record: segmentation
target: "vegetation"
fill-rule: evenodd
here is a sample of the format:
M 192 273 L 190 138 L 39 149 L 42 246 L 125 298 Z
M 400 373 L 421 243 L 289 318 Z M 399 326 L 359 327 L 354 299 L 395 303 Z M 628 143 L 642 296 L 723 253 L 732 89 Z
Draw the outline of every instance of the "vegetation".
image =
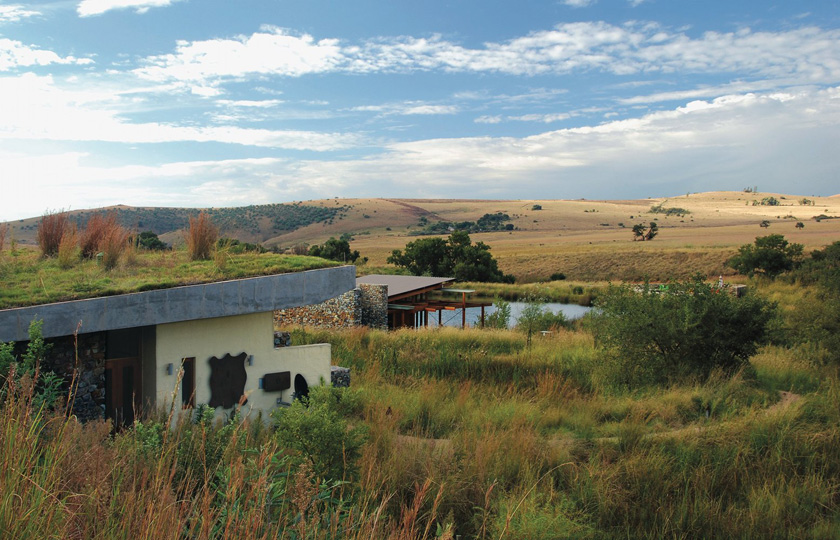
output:
M 745 364 L 767 337 L 769 323 L 774 315 L 773 306 L 766 301 L 753 295 L 738 299 L 726 290 L 707 284 L 699 276 L 693 280 L 669 284 L 664 288 L 654 288 L 647 284 L 639 288 L 627 286 L 612 286 L 599 299 L 597 305 L 600 315 L 592 324 L 597 344 L 605 349 L 605 359 L 618 365 L 611 371 L 621 376 L 621 382 L 633 386 L 654 382 L 659 383 L 698 377 L 705 381 L 716 368 L 730 374 Z
M 147 250 L 158 251 L 169 249 L 169 246 L 165 242 L 161 241 L 157 234 L 151 231 L 144 231 L 139 234 L 137 238 L 137 246 Z
M 683 208 L 675 207 L 664 207 L 662 203 L 651 207 L 649 211 L 650 213 L 659 214 L 663 214 L 667 216 L 675 215 L 676 216 L 681 217 L 690 213 L 691 212 Z
M 205 212 L 201 212 L 198 216 L 189 218 L 189 228 L 184 234 L 187 247 L 187 251 L 191 260 L 209 260 L 215 247 L 218 237 L 219 230 L 211 221 L 209 217 Z
M 18 250 L 0 260 L 0 279 L 4 283 L 0 293 L 0 309 L 53 302 L 95 297 L 247 277 L 299 271 L 334 266 L 334 263 L 318 258 L 272 254 L 231 254 L 224 269 L 219 269 L 213 261 L 191 261 L 184 249 L 158 252 L 137 252 L 131 265 L 124 259 L 114 270 L 106 271 L 101 263 L 95 260 L 78 261 L 72 268 L 64 269 L 56 258 L 42 259 L 32 250 Z
M 297 404 L 276 414 L 271 426 L 239 419 L 217 424 L 204 408 L 169 430 L 167 415 L 154 415 L 115 435 L 105 423 L 77 424 L 72 415 L 32 407 L 22 384 L 8 390 L 0 414 L 0 530 L 14 538 L 39 537 L 46 531 L 56 537 L 235 538 L 476 538 L 480 539 L 545 538 L 834 538 L 840 533 L 840 430 L 840 378 L 837 366 L 811 361 L 821 354 L 813 343 L 763 345 L 733 374 L 714 371 L 706 378 L 667 377 L 667 381 L 649 380 L 632 388 L 621 382 L 622 365 L 608 362 L 588 330 L 601 324 L 596 317 L 584 327 L 534 335 L 529 348 L 524 332 L 490 329 L 402 331 L 293 329 L 295 344 L 331 342 L 334 362 L 353 369 L 353 391 L 312 388 L 310 408 Z M 783 316 L 778 343 L 786 342 L 796 322 L 788 317 L 805 290 L 819 285 L 769 280 L 758 284 L 758 295 L 777 299 Z M 833 275 L 831 262 L 808 275 Z M 325 443 L 306 448 L 305 441 L 321 437 Z
M 727 265 L 733 268 L 741 274 L 751 276 L 759 274 L 772 278 L 783 272 L 791 270 L 800 262 L 804 246 L 795 243 L 791 244 L 781 234 L 772 234 L 767 236 L 756 238 L 754 244 L 747 244 L 740 247 L 737 254 L 728 261 Z
M 341 238 L 337 239 L 333 237 L 329 238 L 324 244 L 311 246 L 309 249 L 309 255 L 315 257 L 319 257 L 331 260 L 347 263 L 353 263 L 360 258 L 360 254 L 358 250 L 351 251 L 349 243 L 350 237 L 344 234 Z
M 62 238 L 70 226 L 67 214 L 62 211 L 51 212 L 47 211 L 42 217 L 38 225 L 37 234 L 37 240 L 41 253 L 45 257 L 49 257 L 57 255 Z
M 467 221 L 457 222 L 441 221 L 434 223 L 428 223 L 428 218 L 421 217 L 419 224 L 424 228 L 419 231 L 413 231 L 411 235 L 431 235 L 446 234 L 453 231 L 461 231 L 469 233 L 475 233 L 506 230 L 514 230 L 513 224 L 508 223 L 511 219 L 509 215 L 501 212 L 491 214 L 486 213 L 476 221 Z
M 391 264 L 406 268 L 414 275 L 428 275 L 446 277 L 454 277 L 460 281 L 499 282 L 514 282 L 513 276 L 506 275 L 498 269 L 498 264 L 490 253 L 490 247 L 482 242 L 473 245 L 468 234 L 462 231 L 455 231 L 446 241 L 440 238 L 422 239 L 407 243 L 404 251 L 395 249 L 387 260 Z
M 290 204 L 273 204 L 226 208 L 213 208 L 202 210 L 224 233 L 245 232 L 255 234 L 259 232 L 262 223 L 267 223 L 275 234 L 290 231 L 316 223 L 326 223 L 344 215 L 348 208 L 344 206 L 332 207 L 292 203 Z M 127 228 L 147 230 L 160 234 L 188 228 L 190 218 L 196 218 L 201 211 L 195 209 L 179 208 L 136 208 L 118 207 L 110 210 L 109 215 L 114 215 L 119 224 Z M 88 222 L 101 212 L 84 211 L 74 215 L 73 219 L 80 228 L 84 228 Z
M 648 240 L 652 240 L 658 233 L 658 225 L 654 222 L 650 222 L 646 230 L 645 224 L 637 224 L 633 226 L 632 230 L 634 237 L 634 241 L 638 239 L 643 241 Z

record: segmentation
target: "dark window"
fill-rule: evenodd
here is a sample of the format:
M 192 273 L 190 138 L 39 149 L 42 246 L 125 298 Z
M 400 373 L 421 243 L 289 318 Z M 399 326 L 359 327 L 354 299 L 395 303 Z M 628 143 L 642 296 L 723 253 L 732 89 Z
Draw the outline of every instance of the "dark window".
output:
M 189 358 L 184 358 L 182 362 L 183 370 L 183 375 L 181 383 L 182 393 L 182 404 L 183 408 L 195 408 L 195 360 L 194 356 Z

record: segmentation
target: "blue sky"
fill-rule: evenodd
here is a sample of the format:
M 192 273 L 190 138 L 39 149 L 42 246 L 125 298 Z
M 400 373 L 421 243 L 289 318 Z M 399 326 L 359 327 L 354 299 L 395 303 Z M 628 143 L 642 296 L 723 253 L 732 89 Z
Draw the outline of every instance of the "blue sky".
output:
M 126 204 L 138 206 L 230 206 L 334 197 L 565 198 L 639 198 L 758 186 L 760 190 L 809 195 L 840 194 L 840 2 L 622 0 L 357 2 L 261 0 L 67 0 L 0 3 L 0 221 L 33 216 L 50 209 Z

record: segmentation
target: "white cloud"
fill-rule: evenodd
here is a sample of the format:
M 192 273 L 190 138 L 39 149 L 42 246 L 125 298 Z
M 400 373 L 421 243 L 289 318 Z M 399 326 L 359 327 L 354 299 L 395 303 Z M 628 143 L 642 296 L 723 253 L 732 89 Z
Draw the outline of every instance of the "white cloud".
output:
M 374 39 L 357 45 L 342 43 L 336 39 L 316 39 L 306 34 L 297 36 L 271 26 L 249 36 L 193 42 L 179 42 L 174 53 L 148 58 L 137 74 L 155 81 L 179 81 L 189 87 L 214 87 L 226 81 L 266 75 L 297 77 L 305 74 L 335 72 L 356 73 L 436 71 L 459 72 L 493 72 L 516 75 L 561 74 L 594 70 L 620 75 L 681 72 L 686 73 L 732 73 L 752 77 L 792 78 L 811 83 L 840 81 L 840 31 L 808 27 L 779 32 L 753 32 L 749 29 L 728 33 L 708 32 L 697 38 L 653 24 L 630 23 L 620 26 L 599 22 L 562 23 L 550 30 L 536 32 L 504 42 L 486 43 L 483 48 L 467 48 L 436 35 L 427 38 L 405 37 Z
M 510 116 L 497 115 L 491 116 L 482 116 L 475 119 L 475 123 L 493 124 L 497 124 L 503 121 L 537 122 L 540 123 L 552 123 L 570 118 L 571 115 L 567 113 L 532 113 L 530 114 Z
M 248 37 L 190 42 L 181 41 L 177 44 L 176 53 L 148 58 L 145 66 L 135 71 L 138 75 L 155 81 L 176 80 L 199 86 L 212 86 L 222 79 L 240 79 L 250 75 L 261 75 L 272 74 L 288 76 L 299 76 L 310 73 L 331 71 L 343 57 L 337 40 L 327 39 L 316 42 L 310 35 L 293 36 L 278 28 L 267 28 Z
M 19 41 L 4 38 L 0 38 L 0 72 L 7 71 L 20 67 L 39 66 L 45 66 L 51 64 L 71 64 L 84 65 L 93 63 L 92 60 L 84 58 L 76 58 L 72 56 L 62 57 L 52 51 L 34 48 L 26 45 Z
M 587 7 L 590 5 L 594 4 L 596 0 L 561 0 L 562 3 L 568 6 L 576 8 Z
M 350 110 L 360 112 L 374 112 L 379 113 L 384 116 L 433 115 L 448 115 L 455 114 L 459 111 L 458 107 L 451 105 L 438 105 L 415 101 L 406 101 L 408 102 L 392 103 L 377 105 L 370 105 L 354 107 Z
M 40 12 L 30 10 L 23 6 L 19 5 L 0 5 L 0 24 L 8 22 L 17 22 L 24 18 L 40 15 Z
M 15 103 L 15 107 L 0 108 L 0 139 L 122 142 L 127 143 L 199 142 L 216 142 L 268 148 L 325 151 L 347 148 L 358 142 L 356 136 L 337 133 L 322 133 L 310 131 L 256 129 L 241 128 L 236 126 L 204 126 L 180 125 L 155 122 L 133 123 L 121 118 L 121 98 L 108 91 L 66 90 L 57 85 L 51 77 L 41 77 L 28 73 L 20 77 L 0 77 L 0 102 Z
M 77 13 L 82 17 L 98 15 L 114 10 L 127 9 L 133 9 L 139 14 L 146 13 L 151 7 L 163 7 L 168 6 L 177 0 L 82 0 L 77 7 Z

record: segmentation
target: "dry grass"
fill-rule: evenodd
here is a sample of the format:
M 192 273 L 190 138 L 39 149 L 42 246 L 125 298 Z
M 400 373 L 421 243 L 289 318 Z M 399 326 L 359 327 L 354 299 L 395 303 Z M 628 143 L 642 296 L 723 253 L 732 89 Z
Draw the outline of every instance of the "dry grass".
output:
M 10 227 L 8 223 L 0 223 L 0 253 L 4 252 L 6 239 Z
M 188 252 L 191 260 L 209 260 L 212 256 L 219 233 L 218 229 L 211 221 L 205 212 L 201 212 L 196 218 L 190 217 L 189 222 L 189 228 L 185 234 L 185 238 Z
M 60 268 L 64 269 L 68 269 L 72 267 L 78 262 L 79 258 L 78 235 L 76 225 L 70 225 L 62 236 L 57 254 Z
M 110 270 L 116 267 L 124 253 L 130 248 L 131 239 L 129 231 L 118 225 L 107 228 L 105 234 L 102 238 L 99 247 L 102 253 L 102 264 L 106 270 Z
M 70 226 L 69 218 L 66 212 L 60 211 L 52 212 L 48 211 L 42 217 L 38 225 L 37 232 L 37 242 L 43 256 L 47 257 L 57 255 L 63 236 Z
M 121 228 L 117 222 L 117 218 L 115 213 L 112 212 L 107 214 L 97 213 L 92 215 L 88 221 L 86 226 L 80 237 L 79 243 L 82 254 L 85 258 L 93 258 L 102 250 L 102 246 L 107 237 L 112 234 L 117 230 Z

